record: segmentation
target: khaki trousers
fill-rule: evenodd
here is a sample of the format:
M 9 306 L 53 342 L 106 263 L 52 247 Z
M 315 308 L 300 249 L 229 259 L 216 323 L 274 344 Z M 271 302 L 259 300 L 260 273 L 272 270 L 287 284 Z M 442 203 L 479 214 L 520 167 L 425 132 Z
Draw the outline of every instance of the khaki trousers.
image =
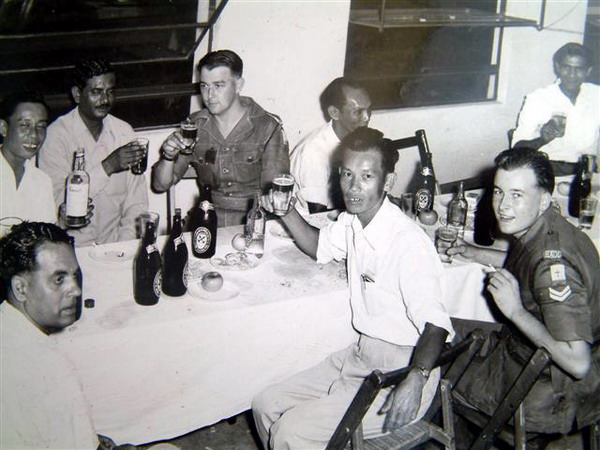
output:
M 302 450 L 321 449 L 325 447 L 364 379 L 374 370 L 389 371 L 408 366 L 414 347 L 394 345 L 362 334 L 358 343 L 332 354 L 325 360 L 317 365 L 265 390 L 254 399 L 252 407 L 255 423 L 264 447 L 274 450 L 293 449 Z M 385 415 L 377 414 L 389 393 L 389 389 L 381 391 L 362 421 L 365 438 L 381 435 Z M 432 373 L 424 388 L 419 411 L 415 420 L 419 419 L 424 415 L 432 401 L 439 381 L 439 369 L 435 369 Z

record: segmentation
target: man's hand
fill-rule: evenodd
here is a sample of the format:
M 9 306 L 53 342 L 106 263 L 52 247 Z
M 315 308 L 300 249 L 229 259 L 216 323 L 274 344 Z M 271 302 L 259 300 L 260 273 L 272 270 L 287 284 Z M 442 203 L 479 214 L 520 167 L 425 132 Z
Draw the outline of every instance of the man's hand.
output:
M 141 160 L 144 155 L 145 151 L 144 147 L 140 146 L 136 141 L 133 141 L 120 147 L 115 150 L 106 158 L 102 162 L 103 167 L 108 176 L 120 172 L 127 170 L 134 164 Z
M 413 421 L 416 416 L 420 406 L 423 388 L 427 380 L 418 369 L 412 369 L 403 382 L 402 382 L 391 391 L 378 414 L 387 414 L 386 418 L 384 422 L 383 431 L 386 432 L 396 429 Z
M 273 194 L 272 190 L 269 190 L 269 193 L 264 195 L 260 196 L 259 201 L 261 207 L 270 213 L 281 217 L 286 216 L 294 209 L 297 199 L 293 195 L 290 201 L 288 208 L 284 214 L 275 213 L 274 210 Z
M 469 244 L 461 238 L 458 238 L 452 247 L 451 247 L 446 250 L 446 254 L 450 256 L 460 255 L 466 259 L 475 260 L 478 252 L 478 248 L 474 246 Z M 440 249 L 438 245 L 436 239 L 436 248 L 440 254 Z
M 59 212 L 57 224 L 60 228 L 64 229 L 68 229 L 69 227 L 67 224 L 66 203 L 63 202 L 59 208 Z M 88 198 L 87 213 L 85 217 L 85 224 L 83 227 L 89 225 L 94 214 L 93 212 L 94 206 L 91 198 Z
M 519 284 L 516 278 L 506 269 L 500 269 L 489 276 L 487 289 L 493 297 L 495 302 L 503 314 L 510 320 L 516 315 L 523 311 L 524 309 L 520 295 Z
M 185 151 L 188 147 L 185 143 L 183 139 L 179 130 L 177 130 L 169 135 L 163 144 L 161 148 L 164 156 L 170 160 L 175 160 L 181 151 Z
M 543 141 L 546 144 L 550 142 L 556 138 L 561 137 L 563 135 L 559 126 L 553 119 L 551 119 L 543 125 L 540 131 L 540 136 Z

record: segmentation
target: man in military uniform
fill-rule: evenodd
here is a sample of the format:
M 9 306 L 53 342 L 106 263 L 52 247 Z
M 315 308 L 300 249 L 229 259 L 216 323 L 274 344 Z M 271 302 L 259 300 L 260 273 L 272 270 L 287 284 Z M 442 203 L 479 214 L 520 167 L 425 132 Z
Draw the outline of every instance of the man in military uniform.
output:
M 190 165 L 195 169 L 199 182 L 203 184 L 207 183 L 212 186 L 212 195 L 220 226 L 242 224 L 254 195 L 269 188 L 276 174 L 290 171 L 288 144 L 279 118 L 265 111 L 251 98 L 239 95 L 244 85 L 242 59 L 229 49 L 207 53 L 198 64 L 200 75 L 200 90 L 205 108 L 192 114 L 188 120 L 197 124 L 198 129 L 196 142 L 192 154 L 186 154 L 186 143 L 179 131 L 172 133 L 162 145 L 161 158 L 153 168 L 152 187 L 158 191 L 165 191 L 180 180 Z
M 518 151 L 505 150 L 496 159 L 496 173 L 494 181 L 493 208 L 501 231 L 516 238 L 506 256 L 503 268 L 491 273 L 487 289 L 508 322 L 509 333 L 505 333 L 484 359 L 474 362 L 456 388 L 468 403 L 489 414 L 493 412 L 525 362 L 536 348 L 544 348 L 550 353 L 553 363 L 549 371 L 538 380 L 525 399 L 526 431 L 548 433 L 555 432 L 566 433 L 572 429 L 575 419 L 579 428 L 600 419 L 600 345 L 600 265 L 597 251 L 588 236 L 565 220 L 552 206 L 551 195 L 554 188 L 554 177 L 550 163 L 545 154 L 532 149 L 522 149 Z M 462 245 L 452 251 L 479 260 L 489 260 L 491 250 Z

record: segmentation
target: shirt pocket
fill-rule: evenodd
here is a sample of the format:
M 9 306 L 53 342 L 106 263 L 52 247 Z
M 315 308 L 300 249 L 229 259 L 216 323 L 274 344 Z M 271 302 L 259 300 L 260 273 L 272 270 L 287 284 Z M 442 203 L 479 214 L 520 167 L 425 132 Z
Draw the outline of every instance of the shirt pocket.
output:
M 260 180 L 262 166 L 261 153 L 256 145 L 243 144 L 236 146 L 232 156 L 232 162 L 237 181 L 241 183 L 251 183 Z

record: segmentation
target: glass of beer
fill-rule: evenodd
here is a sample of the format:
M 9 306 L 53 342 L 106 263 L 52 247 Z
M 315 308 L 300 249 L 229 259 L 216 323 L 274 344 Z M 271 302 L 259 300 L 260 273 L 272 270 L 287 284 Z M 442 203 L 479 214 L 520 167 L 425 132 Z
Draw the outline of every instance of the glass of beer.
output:
M 141 137 L 136 139 L 133 143 L 137 145 L 144 150 L 144 154 L 140 160 L 135 163 L 131 165 L 131 172 L 136 175 L 140 175 L 144 173 L 147 168 L 148 156 L 149 142 L 150 141 L 146 138 Z
M 281 216 L 285 215 L 288 211 L 291 199 L 293 194 L 294 178 L 291 174 L 279 174 L 273 179 L 272 186 L 272 190 L 274 214 Z
M 198 127 L 196 122 L 193 122 L 186 119 L 180 123 L 180 130 L 182 139 L 186 147 L 179 153 L 186 155 L 191 155 L 193 152 L 193 147 L 197 137 L 197 131 Z
M 436 230 L 435 237 L 435 241 L 436 247 L 440 257 L 441 261 L 445 263 L 452 263 L 452 256 L 447 254 L 447 250 L 453 246 L 456 241 L 458 237 L 458 230 L 448 227 L 441 227 Z
M 598 199 L 591 195 L 580 199 L 579 224 L 579 228 L 584 229 L 591 229 L 594 220 L 597 207 L 598 203 Z

